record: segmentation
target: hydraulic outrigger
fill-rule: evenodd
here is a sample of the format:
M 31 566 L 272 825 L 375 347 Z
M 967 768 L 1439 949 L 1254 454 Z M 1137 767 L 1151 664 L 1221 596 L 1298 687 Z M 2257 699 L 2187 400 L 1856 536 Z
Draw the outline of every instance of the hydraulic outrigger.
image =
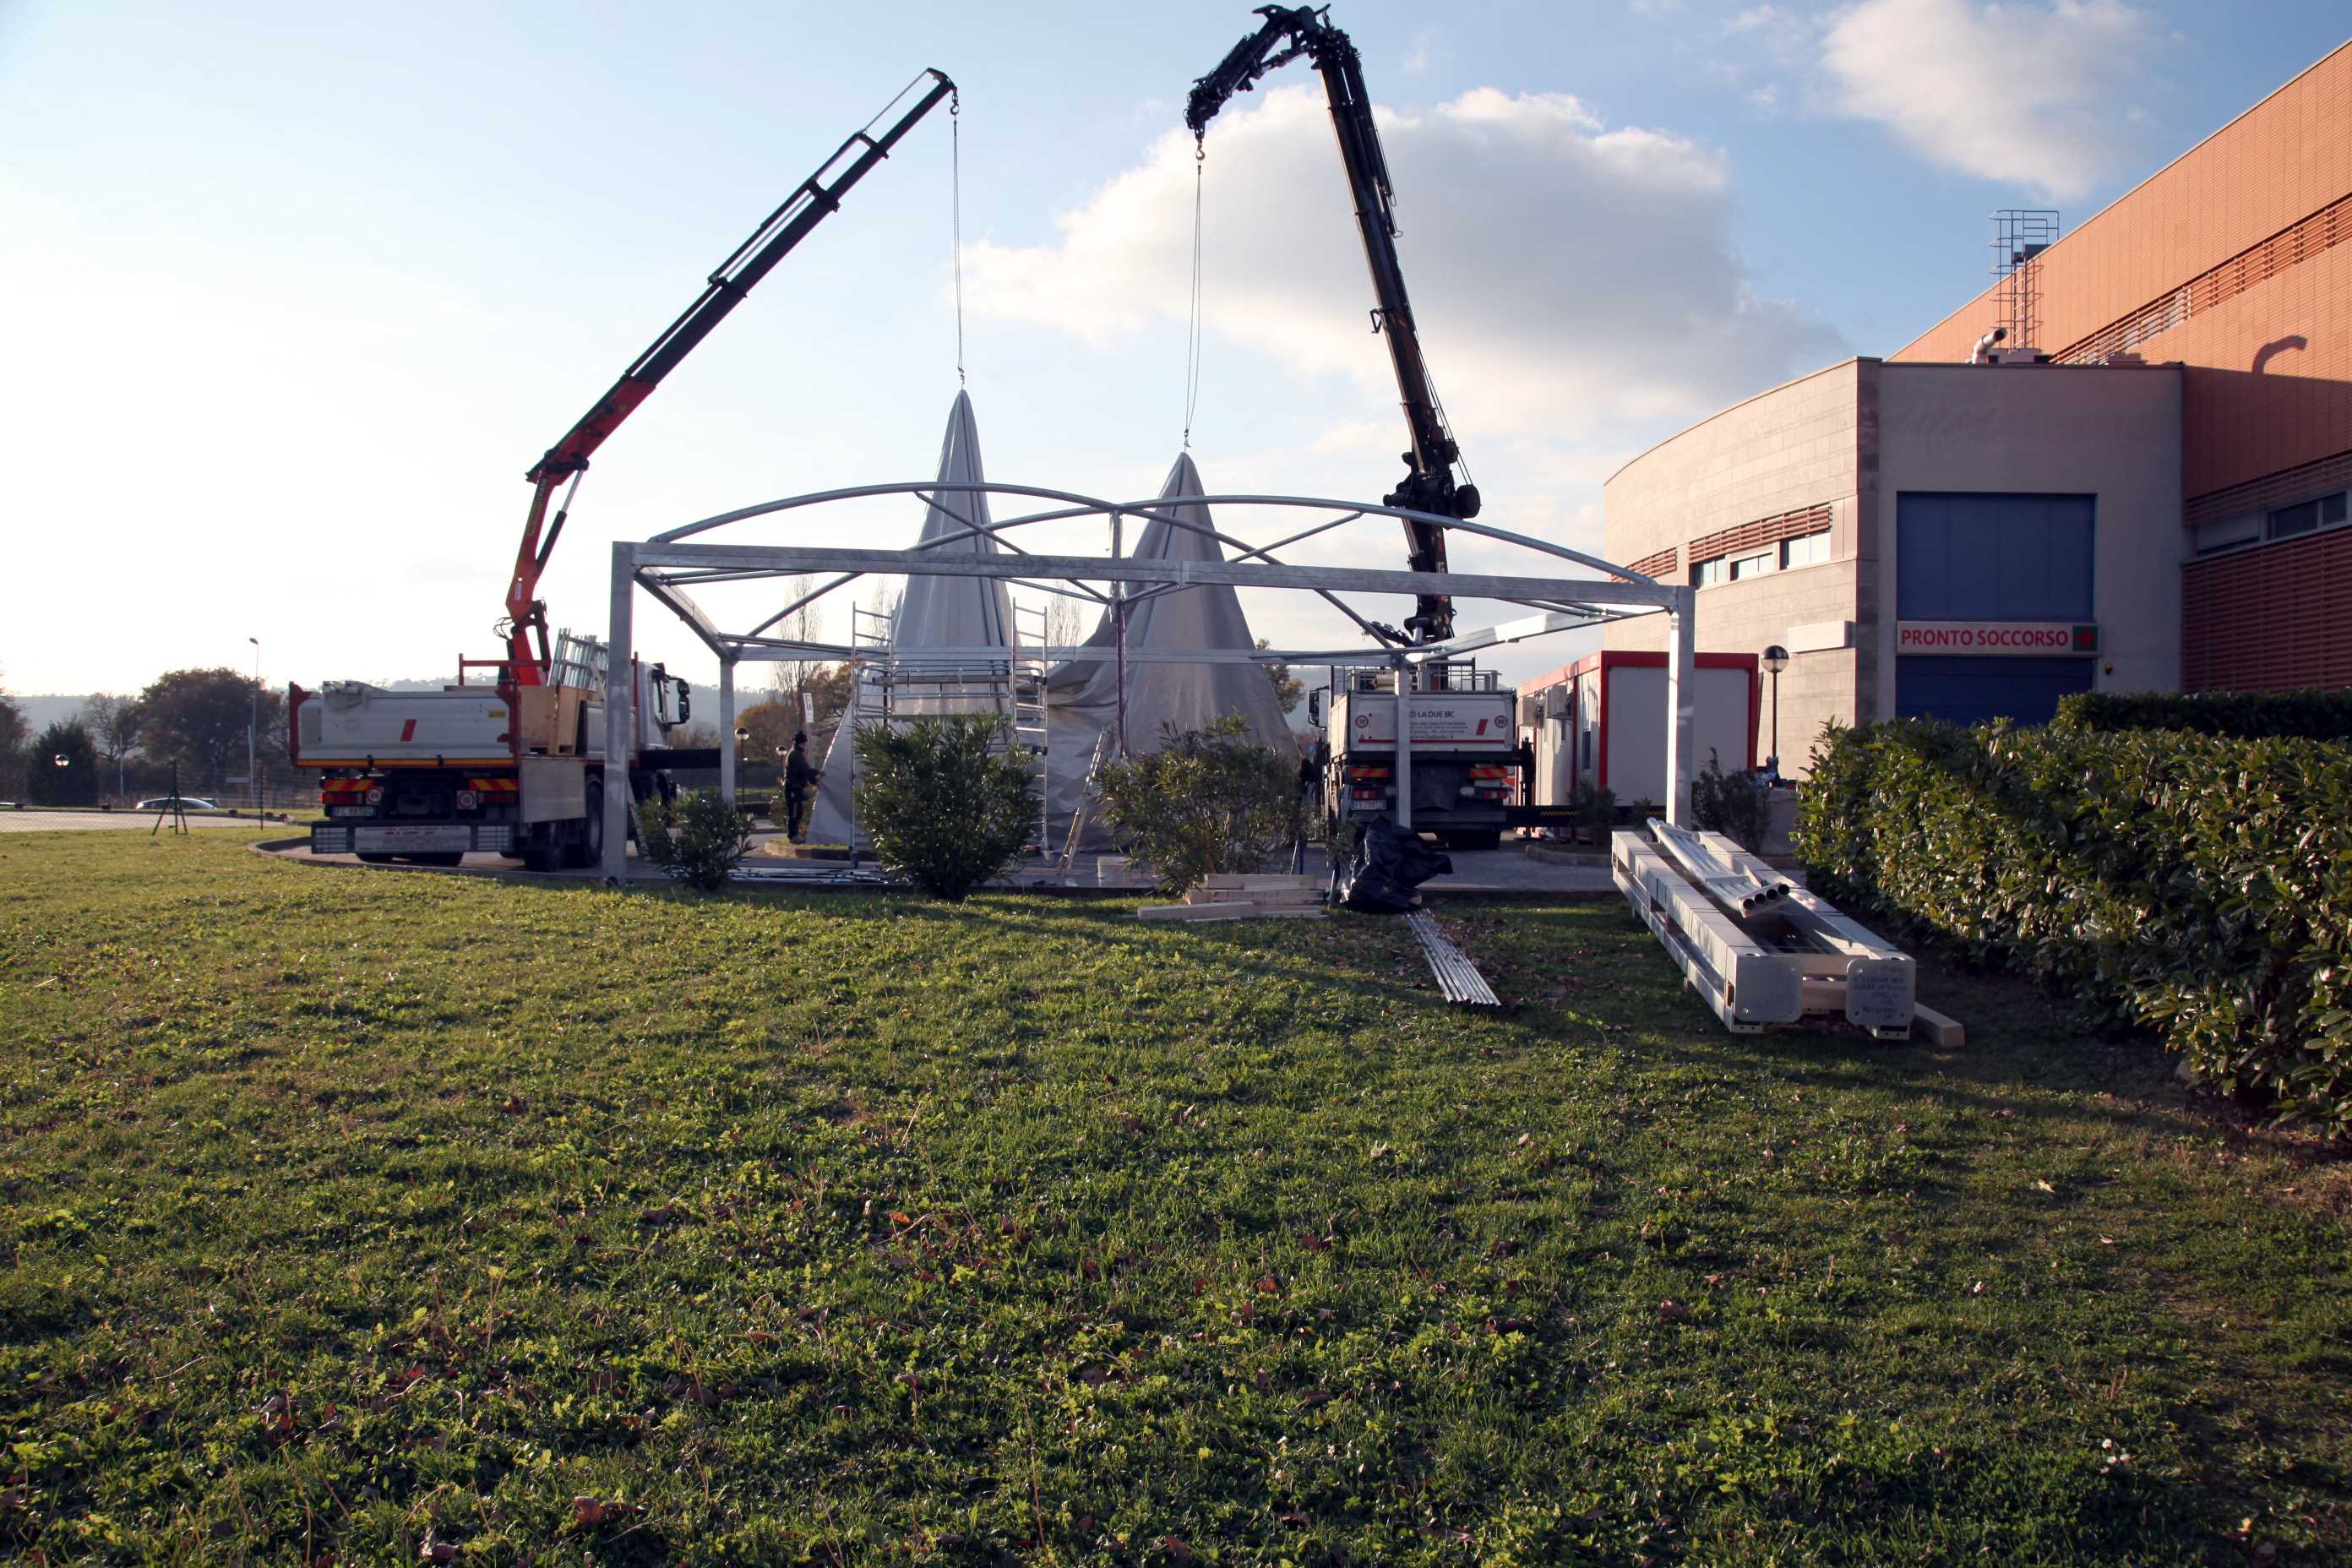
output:
M 1357 51 L 1347 35 L 1328 23 L 1327 8 L 1259 6 L 1264 26 L 1237 44 L 1213 71 L 1194 82 L 1184 119 L 1199 142 L 1210 121 L 1235 93 L 1250 90 L 1265 74 L 1305 56 L 1322 78 L 1375 291 L 1372 329 L 1385 336 L 1410 433 L 1411 448 L 1402 455 L 1409 474 L 1383 500 L 1390 506 L 1465 520 L 1477 516 L 1481 500 L 1476 486 L 1454 479 L 1461 454 L 1435 395 L 1421 350 L 1396 247 L 1391 188 Z M 1454 634 L 1454 609 L 1450 595 L 1422 595 L 1399 642 L 1442 643 Z M 1411 569 L 1441 574 L 1447 569 L 1444 530 L 1423 521 L 1405 520 Z

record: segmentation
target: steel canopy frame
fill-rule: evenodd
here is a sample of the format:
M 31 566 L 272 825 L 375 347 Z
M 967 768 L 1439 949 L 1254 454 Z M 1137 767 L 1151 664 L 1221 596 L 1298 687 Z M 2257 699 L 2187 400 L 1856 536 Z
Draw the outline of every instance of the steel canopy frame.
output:
M 634 595 L 640 587 L 686 625 L 719 661 L 720 791 L 734 796 L 735 666 L 740 662 L 853 657 L 871 650 L 764 635 L 788 614 L 866 574 L 943 575 L 1020 584 L 1104 602 L 1117 612 L 1150 595 L 1205 584 L 1314 593 L 1380 646 L 1340 649 L 1146 649 L 1060 647 L 1025 650 L 1029 658 L 1121 660 L 1129 664 L 1243 662 L 1405 667 L 1638 615 L 1664 614 L 1668 626 L 1667 820 L 1688 823 L 1695 679 L 1694 588 L 1658 581 L 1578 551 L 1481 522 L 1357 501 L 1247 493 L 1116 502 L 1061 490 L 1006 483 L 928 480 L 863 486 L 786 498 L 704 519 L 644 540 L 613 544 L 605 736 L 607 779 L 625 778 L 633 713 Z M 1375 518 L 1417 521 L 1505 543 L 1537 556 L 1533 568 L 1562 562 L 1599 574 L 1439 573 L 1282 563 L 1273 552 L 1347 524 Z M 917 548 L 900 550 L 699 542 L 698 534 L 835 502 L 916 494 L 966 525 Z M 1405 644 L 1337 597 L 1344 593 L 1487 598 L 1518 605 L 1536 613 L 1428 644 Z M 742 632 L 726 631 L 689 592 L 697 584 L 792 577 L 816 572 L 830 580 Z M 1122 522 L 1129 519 L 1162 521 L 1208 536 L 1239 555 L 1219 560 L 1141 560 L 1118 552 Z M 1267 508 L 1334 514 L 1260 546 L 1179 515 L 1192 505 L 1228 510 Z M 1110 555 L 1031 554 L 1003 536 L 1017 528 L 1094 518 L 1111 525 Z M 629 791 L 611 785 L 604 792 L 604 877 L 615 881 L 625 874 Z M 1017 497 L 1051 506 L 1002 521 L 975 522 L 937 498 L 963 494 Z M 923 663 L 978 668 L 1009 661 L 1004 648 L 926 648 Z M 986 537 L 1010 553 L 974 554 L 940 548 Z

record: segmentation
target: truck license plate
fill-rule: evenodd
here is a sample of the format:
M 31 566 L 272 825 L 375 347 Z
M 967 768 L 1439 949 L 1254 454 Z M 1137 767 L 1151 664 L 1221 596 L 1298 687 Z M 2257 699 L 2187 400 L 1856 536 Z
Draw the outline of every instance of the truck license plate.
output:
M 354 827 L 354 851 L 375 853 L 464 852 L 472 847 L 470 828 L 463 826 L 388 826 L 377 827 Z

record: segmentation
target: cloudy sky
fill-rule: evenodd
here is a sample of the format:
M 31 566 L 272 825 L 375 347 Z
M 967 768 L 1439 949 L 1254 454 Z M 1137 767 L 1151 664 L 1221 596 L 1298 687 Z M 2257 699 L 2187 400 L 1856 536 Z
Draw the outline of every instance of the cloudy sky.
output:
M 496 647 L 490 630 L 529 494 L 521 473 L 679 309 L 755 222 L 924 64 L 960 80 L 964 355 L 990 477 L 1118 497 L 1155 492 L 1183 433 L 1195 164 L 1179 120 L 1184 92 L 1253 23 L 1246 4 L 865 6 L 420 4 L 403 8 L 0 0 L 0 294 L 10 373 L 0 378 L 0 684 L 21 693 L 133 688 L 172 666 L 247 662 L 257 636 L 269 680 L 436 676 Z M 2076 223 L 2343 40 L 2340 5 L 2102 0 L 1863 0 L 1843 6 L 1660 0 L 1579 5 L 1340 3 L 1381 113 L 1423 343 L 1495 524 L 1597 551 L 1601 479 L 1631 454 L 1727 403 L 1848 353 L 1887 353 L 1983 286 L 1990 208 L 2048 204 Z M 950 123 L 926 122 L 602 450 L 544 589 L 558 624 L 602 627 L 610 543 L 773 496 L 929 475 L 957 378 Z M 1376 499 L 1393 483 L 1403 440 L 1335 153 L 1311 73 L 1296 65 L 1217 121 L 1201 170 L 1205 332 L 1193 453 L 1213 489 Z M 758 538 L 910 543 L 919 516 L 899 506 Z M 1252 605 L 1260 630 L 1292 647 L 1350 641 L 1336 617 L 1280 601 Z M 1320 556 L 1402 565 L 1402 542 L 1370 528 Z M 695 645 L 644 606 L 648 649 L 700 674 Z M 1520 653 L 1515 673 L 1559 662 L 1558 645 Z M 1457 565 L 1502 564 L 1492 551 L 1457 548 Z

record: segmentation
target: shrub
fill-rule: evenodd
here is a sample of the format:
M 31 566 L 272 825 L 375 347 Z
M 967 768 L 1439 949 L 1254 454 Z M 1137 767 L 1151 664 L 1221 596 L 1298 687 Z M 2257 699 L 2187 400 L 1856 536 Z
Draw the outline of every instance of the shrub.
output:
M 1718 753 L 1711 749 L 1708 766 L 1692 781 L 1692 812 L 1699 829 L 1724 833 L 1751 853 L 1760 849 L 1769 822 L 1769 793 L 1762 780 L 1744 771 L 1727 774 L 1720 769 Z
M 1230 716 L 1213 720 L 1200 731 L 1164 728 L 1160 751 L 1104 768 L 1100 781 L 1106 821 L 1134 854 L 1160 872 L 1161 891 L 1174 897 L 1211 875 L 1263 871 L 1301 829 L 1301 809 L 1296 760 L 1247 740 L 1244 721 Z
M 1608 849 L 1617 819 L 1616 801 L 1613 791 L 1605 787 L 1597 787 L 1580 781 L 1572 791 L 1570 805 L 1580 824 L 1594 846 L 1604 850 Z
M 1355 819 L 1323 810 L 1319 813 L 1322 825 L 1321 838 L 1326 849 L 1327 858 L 1335 868 L 1350 863 L 1360 830 Z
M 2058 729 L 2087 732 L 2172 730 L 2244 739 L 2293 738 L 2335 742 L 2352 742 L 2352 689 L 2310 689 L 2270 693 L 2075 693 L 2061 698 L 2053 725 Z
M 1995 726 L 1975 731 L 1917 720 L 1830 732 L 1815 749 L 1812 776 L 1801 789 L 1795 841 L 1819 889 L 2075 993 L 2096 1013 L 2158 1029 L 2199 1080 L 2272 1095 L 2281 1113 L 2305 1117 L 2339 1134 L 2352 1131 L 2352 749 L 2295 739 L 2243 740 L 2158 731 L 2108 734 Z
M 640 848 L 647 860 L 698 890 L 710 891 L 722 888 L 749 848 L 752 836 L 748 823 L 736 807 L 716 790 L 688 790 L 668 804 L 656 798 L 639 804 L 637 816 Z
M 65 720 L 47 725 L 33 742 L 26 760 L 26 793 L 32 804 L 56 805 L 91 805 L 97 801 L 100 784 L 95 750 L 88 733 L 79 723 Z M 58 757 L 65 758 L 66 766 L 56 765 Z
M 957 902 L 1006 868 L 1035 837 L 1040 821 L 1030 756 L 1009 747 L 1010 726 L 992 713 L 922 717 L 885 726 L 863 725 L 852 735 L 858 773 L 855 800 L 860 823 L 883 864 L 937 898 Z

